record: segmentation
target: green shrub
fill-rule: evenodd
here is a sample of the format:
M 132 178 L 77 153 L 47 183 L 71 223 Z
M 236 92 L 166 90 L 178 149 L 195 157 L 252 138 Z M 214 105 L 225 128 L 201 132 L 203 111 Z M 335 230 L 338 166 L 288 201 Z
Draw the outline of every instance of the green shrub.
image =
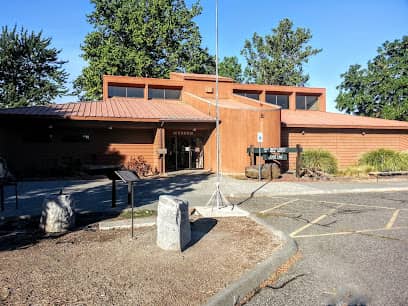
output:
M 392 150 L 386 149 L 380 149 L 372 151 L 363 154 L 359 161 L 359 165 L 363 166 L 365 165 L 373 167 L 375 171 L 403 171 L 408 170 L 408 152 L 400 152 Z
M 332 174 L 336 173 L 338 168 L 337 161 L 333 154 L 326 150 L 320 149 L 312 149 L 310 150 L 305 150 L 302 155 L 303 167 L 309 169 L 313 171 L 322 171 L 326 173 Z
M 339 170 L 338 174 L 341 176 L 351 176 L 355 177 L 368 176 L 368 173 L 375 171 L 374 167 L 367 165 L 361 165 L 359 166 L 350 166 L 344 169 Z

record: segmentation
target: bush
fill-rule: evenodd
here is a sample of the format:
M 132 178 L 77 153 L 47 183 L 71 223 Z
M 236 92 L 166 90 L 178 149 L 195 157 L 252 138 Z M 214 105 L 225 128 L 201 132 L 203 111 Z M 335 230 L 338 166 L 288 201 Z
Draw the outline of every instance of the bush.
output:
M 303 163 L 303 167 L 313 171 L 322 171 L 326 173 L 332 174 L 336 173 L 338 168 L 337 161 L 333 154 L 326 150 L 320 149 L 314 150 L 307 150 L 303 152 L 302 157 Z
M 338 174 L 342 176 L 353 176 L 357 177 L 364 176 L 368 176 L 369 173 L 373 171 L 375 171 L 374 167 L 367 165 L 363 165 L 361 166 L 351 166 L 344 169 L 339 170 Z
M 364 166 L 364 165 L 373 167 L 375 171 L 403 171 L 408 170 L 408 152 L 400 152 L 392 150 L 386 149 L 380 149 L 372 151 L 363 154 L 359 161 L 359 165 Z

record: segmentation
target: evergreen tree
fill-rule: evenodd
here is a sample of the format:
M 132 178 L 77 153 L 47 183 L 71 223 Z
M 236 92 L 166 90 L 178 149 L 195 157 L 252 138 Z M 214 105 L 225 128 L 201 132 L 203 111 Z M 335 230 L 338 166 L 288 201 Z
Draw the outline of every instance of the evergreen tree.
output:
M 252 40 L 246 40 L 241 54 L 247 59 L 247 66 L 244 73 L 248 82 L 252 83 L 281 85 L 304 86 L 310 77 L 303 70 L 303 64 L 308 62 L 310 57 L 321 52 L 321 49 L 313 49 L 308 43 L 312 36 L 310 30 L 303 28 L 292 29 L 294 23 L 288 19 L 282 19 L 277 28 L 272 29 L 272 34 L 263 37 L 254 32 Z
M 16 26 L 10 31 L 7 26 L 2 28 L 0 35 L 0 108 L 50 104 L 54 98 L 61 96 L 67 93 L 67 89 L 64 84 L 67 80 L 68 75 L 61 67 L 67 62 L 59 60 L 58 56 L 61 51 L 51 47 L 51 38 L 42 38 L 42 32 L 36 33 L 28 31 L 22 28 L 19 32 Z
M 230 57 L 224 57 L 222 61 L 220 62 L 219 67 L 219 74 L 220 76 L 229 77 L 233 79 L 238 82 L 242 82 L 243 81 L 242 72 L 242 68 L 238 61 L 238 59 L 235 55 Z

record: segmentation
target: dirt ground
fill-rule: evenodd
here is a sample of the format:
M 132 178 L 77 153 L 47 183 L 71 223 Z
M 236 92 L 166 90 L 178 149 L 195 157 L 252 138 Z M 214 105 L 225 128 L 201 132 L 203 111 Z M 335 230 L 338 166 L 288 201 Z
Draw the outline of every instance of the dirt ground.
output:
M 263 227 L 246 218 L 227 218 L 223 219 L 199 219 L 192 223 L 193 240 L 190 246 L 183 252 L 170 252 L 159 249 L 155 243 L 156 227 L 138 229 L 134 240 L 130 240 L 129 231 L 115 230 L 102 232 L 92 228 L 79 230 L 57 237 L 40 237 L 22 232 L 18 234 L 3 233 L 0 237 L 0 305 L 199 305 L 259 262 L 267 258 L 279 244 Z

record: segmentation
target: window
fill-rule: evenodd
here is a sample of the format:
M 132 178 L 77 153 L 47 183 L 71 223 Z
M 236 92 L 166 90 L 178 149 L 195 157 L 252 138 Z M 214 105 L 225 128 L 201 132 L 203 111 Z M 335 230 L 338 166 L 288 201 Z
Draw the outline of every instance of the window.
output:
M 279 105 L 282 109 L 289 109 L 289 96 L 287 95 L 269 94 L 266 94 L 266 101 L 267 103 Z
M 89 143 L 90 141 L 90 136 L 89 134 L 75 133 L 68 133 L 70 134 L 66 134 L 61 137 L 62 142 L 75 143 Z
M 116 97 L 120 97 L 139 98 L 144 98 L 144 88 L 142 87 L 133 87 L 113 86 L 108 86 L 108 96 L 109 98 Z
M 296 109 L 305 110 L 319 110 L 319 97 L 317 96 L 310 96 L 300 95 L 296 95 Z
M 130 98 L 144 98 L 144 88 L 142 87 L 127 87 L 126 90 L 127 90 L 127 94 L 126 96 Z
M 40 131 L 34 130 L 23 134 L 23 140 L 24 142 L 33 143 L 49 143 L 53 142 L 54 135 L 48 131 L 44 131 L 42 130 Z
M 157 88 L 149 88 L 148 95 L 148 99 L 152 99 L 171 100 L 180 100 L 181 94 L 181 89 L 158 88 Z
M 260 94 L 258 92 L 248 91 L 234 90 L 234 94 L 241 95 L 241 96 L 245 96 L 245 97 L 257 100 L 259 100 L 259 96 Z

